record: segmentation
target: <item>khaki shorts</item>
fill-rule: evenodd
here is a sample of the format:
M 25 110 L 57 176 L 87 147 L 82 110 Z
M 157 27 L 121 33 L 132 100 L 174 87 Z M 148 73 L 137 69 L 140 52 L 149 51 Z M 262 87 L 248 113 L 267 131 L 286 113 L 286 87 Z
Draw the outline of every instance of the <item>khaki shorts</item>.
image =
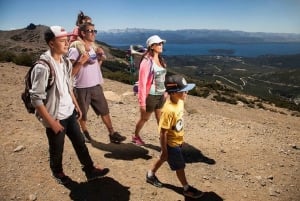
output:
M 87 88 L 74 88 L 74 94 L 77 100 L 77 101 L 82 113 L 82 120 L 86 121 L 87 119 L 87 114 L 89 107 L 90 104 L 96 114 L 97 115 L 105 116 L 105 115 L 109 114 L 109 110 L 106 98 L 105 98 L 101 84 L 96 86 Z
M 150 113 L 157 109 L 161 109 L 163 106 L 165 102 L 165 100 L 164 95 L 151 95 L 149 94 L 146 99 L 146 112 L 149 112 Z

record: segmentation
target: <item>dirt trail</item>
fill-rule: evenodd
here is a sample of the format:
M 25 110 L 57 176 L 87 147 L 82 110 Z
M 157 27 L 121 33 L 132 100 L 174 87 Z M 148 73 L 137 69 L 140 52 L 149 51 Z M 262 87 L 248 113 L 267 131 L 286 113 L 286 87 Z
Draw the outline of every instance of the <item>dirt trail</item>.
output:
M 130 141 L 138 115 L 137 99 L 132 93 L 131 86 L 106 79 L 104 86 L 111 111 L 114 128 L 129 138 L 121 145 L 110 144 L 107 136 L 107 132 L 101 120 L 90 111 L 88 125 L 95 142 L 87 145 L 94 161 L 102 166 L 109 167 L 111 171 L 105 178 L 92 182 L 87 182 L 70 142 L 66 138 L 64 156 L 64 171 L 74 180 L 69 186 L 58 185 L 50 175 L 47 140 L 43 128 L 33 115 L 28 114 L 21 103 L 20 94 L 23 88 L 23 78 L 28 68 L 18 66 L 11 63 L 0 63 L 0 131 L 1 135 L 0 140 L 1 161 L 0 168 L 0 200 L 43 200 L 52 201 L 83 200 L 95 201 L 102 200 L 128 200 L 139 201 L 157 200 L 166 201 L 191 200 L 183 197 L 180 185 L 176 178 L 175 173 L 170 171 L 168 165 L 164 164 L 157 174 L 160 180 L 165 183 L 164 188 L 157 188 L 145 183 L 145 174 L 159 154 L 159 144 L 154 115 L 142 131 L 142 135 L 147 144 L 144 148 L 133 145 Z M 300 134 L 299 117 L 292 117 L 289 111 L 277 109 L 285 114 L 216 102 L 197 97 L 189 96 L 186 104 L 185 123 L 186 143 L 185 154 L 187 161 L 186 173 L 190 184 L 206 192 L 205 196 L 198 200 L 213 201 L 227 200 L 232 201 L 300 201 L 300 141 Z

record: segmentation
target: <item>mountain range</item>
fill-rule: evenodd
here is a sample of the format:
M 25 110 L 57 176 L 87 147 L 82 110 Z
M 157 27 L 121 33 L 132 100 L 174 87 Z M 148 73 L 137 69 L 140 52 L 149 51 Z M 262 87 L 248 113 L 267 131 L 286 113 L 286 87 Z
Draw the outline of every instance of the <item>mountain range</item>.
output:
M 157 34 L 163 38 L 167 39 L 168 43 L 182 44 L 197 43 L 291 43 L 300 42 L 300 34 L 288 33 L 276 33 L 254 32 L 233 31 L 227 30 L 219 30 L 197 29 L 170 30 L 147 29 L 130 28 L 126 29 L 117 29 L 106 31 L 102 31 L 100 30 L 97 36 L 97 40 L 103 41 L 109 44 L 144 44 L 147 38 L 152 35 Z

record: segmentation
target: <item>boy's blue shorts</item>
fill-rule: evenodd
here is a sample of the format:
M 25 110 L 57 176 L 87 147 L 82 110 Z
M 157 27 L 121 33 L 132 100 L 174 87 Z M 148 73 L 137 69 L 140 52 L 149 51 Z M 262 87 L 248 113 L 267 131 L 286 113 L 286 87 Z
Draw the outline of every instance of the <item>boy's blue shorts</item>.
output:
M 180 146 L 173 147 L 167 146 L 168 154 L 168 160 L 167 160 L 169 165 L 171 169 L 172 170 L 174 171 L 185 168 L 185 161 L 182 152 L 182 147 Z

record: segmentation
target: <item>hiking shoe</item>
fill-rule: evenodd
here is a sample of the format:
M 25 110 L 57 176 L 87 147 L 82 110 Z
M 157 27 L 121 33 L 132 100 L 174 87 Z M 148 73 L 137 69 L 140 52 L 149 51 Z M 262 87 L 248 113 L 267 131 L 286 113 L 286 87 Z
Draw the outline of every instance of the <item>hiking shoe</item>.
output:
M 60 184 L 64 185 L 70 182 L 71 181 L 70 177 L 69 177 L 62 172 L 58 173 L 53 173 L 52 175 L 55 180 Z
M 91 137 L 88 131 L 83 131 L 83 135 L 86 143 L 91 143 L 92 138 Z
M 109 169 L 108 168 L 98 169 L 100 168 L 95 168 L 90 172 L 86 172 L 86 176 L 88 181 L 91 181 L 102 177 L 106 175 L 109 171 Z
M 148 174 L 146 174 L 146 182 L 151 184 L 157 187 L 161 188 L 163 186 L 163 182 L 162 184 L 155 175 L 151 176 L 148 176 Z
M 121 135 L 119 132 L 114 132 L 113 134 L 109 134 L 109 138 L 111 143 L 121 143 L 122 141 L 126 140 L 126 137 Z
M 138 136 L 138 137 L 133 136 L 132 138 L 132 142 L 135 144 L 140 146 L 145 145 L 144 141 Z
M 204 194 L 205 193 L 191 186 L 190 185 L 186 191 L 184 189 L 183 194 L 183 195 L 188 197 L 195 198 L 199 198 L 203 196 Z

